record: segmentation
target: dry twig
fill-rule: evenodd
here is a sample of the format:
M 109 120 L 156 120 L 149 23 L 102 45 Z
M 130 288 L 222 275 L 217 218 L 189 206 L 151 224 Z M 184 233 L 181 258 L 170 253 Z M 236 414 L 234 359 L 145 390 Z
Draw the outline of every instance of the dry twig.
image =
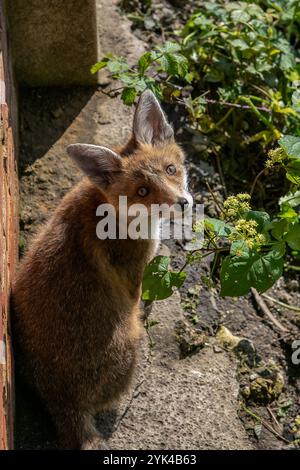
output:
M 257 304 L 261 310 L 268 318 L 277 328 L 278 329 L 284 332 L 288 331 L 274 316 L 270 311 L 268 307 L 260 295 L 255 288 L 251 288 L 251 292 Z

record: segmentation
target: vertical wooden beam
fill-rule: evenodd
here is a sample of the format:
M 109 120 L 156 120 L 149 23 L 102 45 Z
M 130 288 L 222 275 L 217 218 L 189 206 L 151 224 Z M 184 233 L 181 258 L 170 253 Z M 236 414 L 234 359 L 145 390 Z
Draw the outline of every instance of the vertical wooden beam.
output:
M 7 43 L 5 15 L 3 9 L 3 2 L 0 2 L 0 25 L 1 29 L 0 48 L 0 449 L 13 449 L 13 426 L 14 404 L 13 375 L 13 365 L 9 318 L 9 304 L 11 284 L 15 269 L 18 247 L 18 190 L 17 165 L 15 156 L 16 128 L 17 120 L 14 90 Z

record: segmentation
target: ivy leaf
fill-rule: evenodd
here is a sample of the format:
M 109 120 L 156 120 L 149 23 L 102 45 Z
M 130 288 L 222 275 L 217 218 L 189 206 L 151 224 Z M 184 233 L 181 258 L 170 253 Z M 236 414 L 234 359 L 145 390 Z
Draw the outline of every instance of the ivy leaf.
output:
M 227 256 L 222 263 L 221 272 L 221 295 L 234 297 L 246 295 L 252 287 L 256 288 L 259 292 L 263 292 L 270 288 L 277 280 L 281 276 L 283 268 L 283 261 L 282 254 L 276 249 L 264 254 L 253 251 L 246 252 L 241 256 Z
M 149 263 L 144 272 L 142 288 L 142 299 L 151 301 L 164 299 L 172 295 L 174 287 L 181 287 L 186 277 L 186 272 L 173 272 L 169 270 L 170 257 L 166 256 L 157 256 Z
M 121 97 L 125 105 L 131 106 L 134 103 L 137 93 L 135 89 L 136 88 L 124 88 L 122 92 L 122 93 Z

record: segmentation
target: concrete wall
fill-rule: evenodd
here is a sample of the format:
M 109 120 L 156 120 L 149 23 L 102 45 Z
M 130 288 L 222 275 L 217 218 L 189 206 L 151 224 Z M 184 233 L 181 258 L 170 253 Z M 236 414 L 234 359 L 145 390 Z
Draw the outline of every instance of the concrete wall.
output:
M 11 343 L 9 327 L 9 300 L 11 284 L 14 273 L 17 258 L 18 246 L 18 190 L 17 165 L 15 156 L 17 119 L 16 110 L 17 110 L 13 85 L 12 72 L 9 59 L 6 30 L 6 25 L 4 19 L 3 2 L 0 2 L 0 25 L 1 29 L 0 44 L 0 449 L 13 449 L 13 423 L 14 403 Z
M 97 83 L 97 76 L 90 74 L 90 68 L 98 59 L 96 8 L 96 0 L 6 0 L 9 20 L 9 35 L 12 51 L 14 70 L 19 83 L 30 86 L 58 86 L 81 85 L 91 85 Z

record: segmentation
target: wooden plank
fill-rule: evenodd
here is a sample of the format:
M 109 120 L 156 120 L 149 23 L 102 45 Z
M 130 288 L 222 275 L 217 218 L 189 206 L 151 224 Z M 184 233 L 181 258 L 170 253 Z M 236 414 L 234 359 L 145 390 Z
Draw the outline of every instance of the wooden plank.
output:
M 0 48 L 0 449 L 13 449 L 13 430 L 14 400 L 13 377 L 13 365 L 11 341 L 9 322 L 9 302 L 12 278 L 14 274 L 17 257 L 18 237 L 18 191 L 17 168 L 15 153 L 15 140 L 16 114 L 13 85 L 7 47 L 6 32 L 2 2 L 0 2 L 1 37 Z

